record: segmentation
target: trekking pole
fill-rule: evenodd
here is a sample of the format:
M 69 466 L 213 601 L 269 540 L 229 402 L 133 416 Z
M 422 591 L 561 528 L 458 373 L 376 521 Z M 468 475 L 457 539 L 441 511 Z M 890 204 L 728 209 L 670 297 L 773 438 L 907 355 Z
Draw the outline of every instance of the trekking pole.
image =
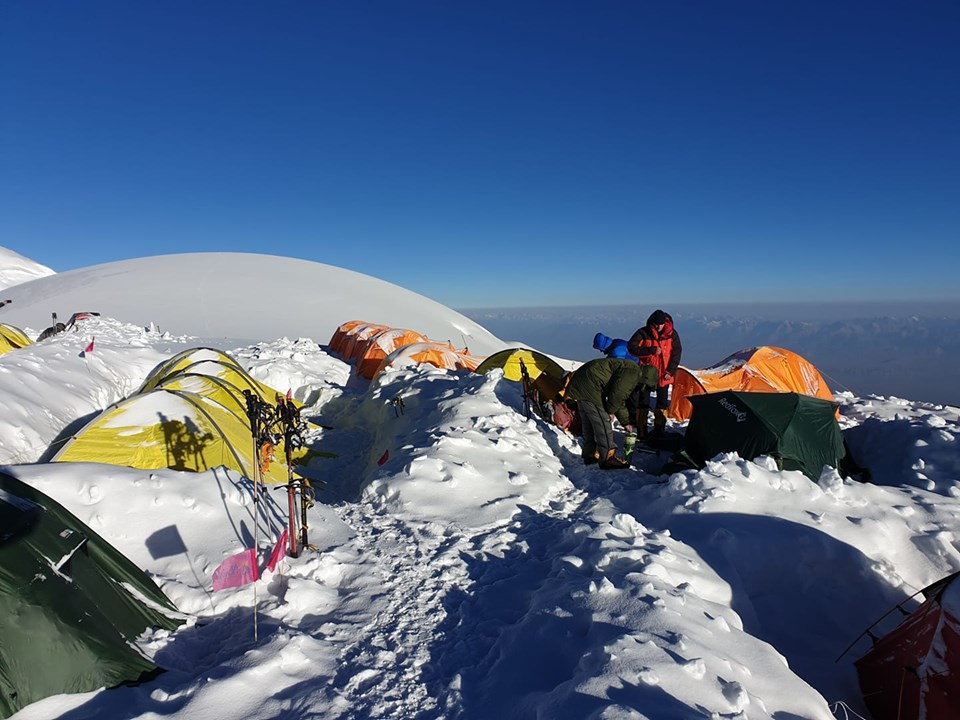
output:
M 521 374 L 521 380 L 523 393 L 524 413 L 526 418 L 530 419 L 530 378 L 525 364 L 521 358 L 519 362 Z
M 293 455 L 294 445 L 298 436 L 299 412 L 291 400 L 278 395 L 277 402 L 278 416 L 283 435 L 288 477 L 287 489 L 288 505 L 288 537 L 289 545 L 288 554 L 292 557 L 299 557 L 297 525 L 296 498 L 298 483 L 294 478 L 293 467 Z
M 247 415 L 250 423 L 253 446 L 252 478 L 254 490 L 253 494 L 254 500 L 255 548 L 259 546 L 260 461 L 260 440 L 261 436 L 260 423 L 261 414 L 258 405 L 259 398 L 247 389 L 243 391 L 246 402 Z M 257 593 L 256 583 L 254 583 L 254 598 L 253 615 L 254 643 L 258 642 Z

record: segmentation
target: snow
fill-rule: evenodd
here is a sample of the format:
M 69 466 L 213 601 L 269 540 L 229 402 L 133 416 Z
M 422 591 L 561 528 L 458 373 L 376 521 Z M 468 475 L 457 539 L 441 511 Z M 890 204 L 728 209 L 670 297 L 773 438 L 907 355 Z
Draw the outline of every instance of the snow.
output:
M 31 260 L 17 253 L 6 248 L 0 247 L 0 290 L 32 280 L 54 274 L 52 269 Z
M 125 260 L 68 271 L 9 288 L 4 295 L 15 302 L 4 310 L 3 321 L 20 327 L 42 329 L 50 325 L 52 312 L 64 323 L 75 312 L 97 312 L 122 321 L 200 337 L 255 340 L 307 336 L 327 342 L 339 324 L 356 319 L 400 327 L 419 321 L 418 331 L 435 341 L 450 342 L 459 349 L 467 345 L 473 354 L 488 355 L 507 346 L 471 319 L 434 301 L 393 284 L 355 272 L 305 260 L 244 253 L 190 253 Z
M 957 408 L 892 398 L 837 395 L 845 435 L 876 484 L 857 483 L 827 468 L 815 483 L 799 472 L 779 471 L 773 459 L 718 455 L 703 470 L 660 476 L 666 456 L 635 455 L 630 470 L 606 471 L 582 464 L 576 439 L 525 415 L 520 388 L 496 370 L 484 376 L 414 364 L 389 368 L 369 384 L 324 348 L 337 325 L 355 318 L 410 328 L 438 340 L 437 332 L 457 325 L 481 342 L 470 351 L 482 355 L 508 345 L 451 310 L 373 278 L 306 261 L 224 254 L 207 278 L 175 268 L 207 265 L 207 256 L 168 256 L 99 266 L 43 278 L 8 290 L 15 303 L 0 310 L 6 323 L 17 310 L 35 338 L 52 306 L 64 317 L 82 308 L 103 313 L 47 340 L 0 356 L 0 459 L 7 471 L 58 500 L 150 575 L 187 619 L 179 630 L 145 635 L 140 648 L 167 671 L 143 685 L 45 698 L 14 715 L 17 720 L 60 718 L 371 718 L 822 719 L 845 715 L 844 705 L 866 717 L 852 662 L 869 650 L 868 625 L 927 585 L 960 568 L 960 421 Z M 255 522 L 251 482 L 222 466 L 200 474 L 42 461 L 98 411 L 134 393 L 157 364 L 192 346 L 224 349 L 258 380 L 305 403 L 303 415 L 319 423 L 311 436 L 312 447 L 336 456 L 316 459 L 310 469 L 326 482 L 309 514 L 310 550 L 245 587 L 212 592 L 212 573 L 224 559 L 254 545 L 263 564 L 284 524 L 283 491 L 267 491 L 268 521 Z M 243 286 L 223 281 L 259 264 L 296 279 L 295 302 L 243 305 Z M 891 615 L 874 633 L 887 632 L 897 620 Z M 94 352 L 81 353 L 95 336 Z

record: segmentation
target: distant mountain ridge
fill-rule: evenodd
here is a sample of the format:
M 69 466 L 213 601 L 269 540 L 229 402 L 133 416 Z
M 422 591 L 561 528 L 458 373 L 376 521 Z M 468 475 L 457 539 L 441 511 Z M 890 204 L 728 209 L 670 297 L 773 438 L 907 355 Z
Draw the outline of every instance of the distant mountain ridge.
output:
M 741 306 L 690 309 L 665 307 L 675 319 L 683 348 L 682 365 L 694 369 L 712 366 L 738 350 L 759 345 L 780 346 L 792 350 L 817 365 L 835 391 L 848 389 L 861 396 L 872 394 L 960 406 L 960 381 L 956 381 L 960 358 L 960 304 L 922 305 L 878 303 L 858 305 L 854 308 L 816 304 L 750 308 Z M 527 308 L 462 311 L 502 338 L 528 344 L 544 352 L 577 360 L 587 360 L 600 356 L 592 347 L 593 335 L 600 330 L 607 335 L 628 338 L 655 307 L 624 306 L 595 308 Z M 792 319 L 769 317 L 778 311 Z

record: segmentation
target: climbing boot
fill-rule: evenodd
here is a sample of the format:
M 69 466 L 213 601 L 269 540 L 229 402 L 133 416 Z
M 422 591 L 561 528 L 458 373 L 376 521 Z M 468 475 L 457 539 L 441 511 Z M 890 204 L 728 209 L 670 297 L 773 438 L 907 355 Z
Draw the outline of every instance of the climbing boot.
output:
M 647 435 L 647 424 L 649 411 L 649 407 L 645 407 L 643 408 L 639 408 L 636 412 L 635 425 L 635 429 L 638 439 L 643 440 Z
M 666 410 L 657 408 L 654 411 L 653 430 L 651 434 L 652 436 L 657 437 L 663 435 L 667 423 Z
M 614 449 L 609 450 L 605 459 L 600 463 L 599 467 L 606 470 L 611 469 L 625 469 L 630 467 L 630 462 L 616 455 L 616 450 Z
M 599 462 L 600 456 L 598 451 L 591 452 L 583 451 L 581 456 L 585 465 L 589 465 L 594 464 Z

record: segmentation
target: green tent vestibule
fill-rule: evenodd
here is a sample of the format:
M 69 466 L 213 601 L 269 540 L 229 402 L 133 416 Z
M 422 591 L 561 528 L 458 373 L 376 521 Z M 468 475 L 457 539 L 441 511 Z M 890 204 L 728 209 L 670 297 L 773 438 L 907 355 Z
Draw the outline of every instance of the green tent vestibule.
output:
M 145 573 L 73 515 L 42 492 L 4 473 L 0 473 L 0 717 L 7 717 L 30 704 L 50 695 L 85 692 L 143 679 L 158 671 L 157 666 L 139 653 L 132 643 L 145 630 L 156 627 L 172 630 L 181 624 L 174 606 Z
M 837 403 L 797 393 L 779 393 L 726 391 L 689 396 L 693 411 L 684 439 L 684 453 L 700 466 L 720 453 L 735 452 L 745 459 L 751 460 L 760 455 L 768 455 L 775 458 L 783 470 L 799 470 L 814 481 L 818 480 L 825 465 L 839 469 L 845 454 L 842 434 L 836 418 Z

